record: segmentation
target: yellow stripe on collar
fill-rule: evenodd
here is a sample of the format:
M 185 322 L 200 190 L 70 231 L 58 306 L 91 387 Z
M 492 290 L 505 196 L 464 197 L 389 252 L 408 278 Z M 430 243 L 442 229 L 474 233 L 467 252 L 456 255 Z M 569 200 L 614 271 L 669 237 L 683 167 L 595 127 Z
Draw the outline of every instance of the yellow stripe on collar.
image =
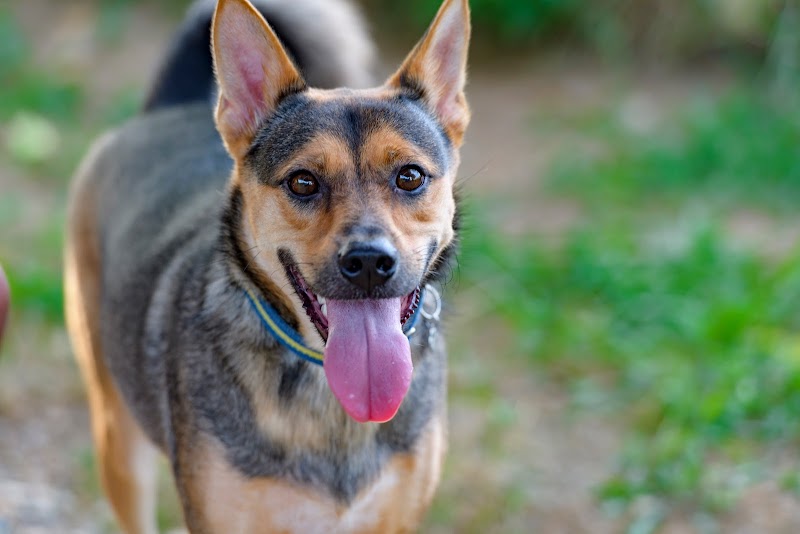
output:
M 272 306 L 258 298 L 251 290 L 245 288 L 246 293 L 250 302 L 264 325 L 277 341 L 303 359 L 312 363 L 319 365 L 323 365 L 323 354 L 304 345 L 298 333 L 279 316 Z

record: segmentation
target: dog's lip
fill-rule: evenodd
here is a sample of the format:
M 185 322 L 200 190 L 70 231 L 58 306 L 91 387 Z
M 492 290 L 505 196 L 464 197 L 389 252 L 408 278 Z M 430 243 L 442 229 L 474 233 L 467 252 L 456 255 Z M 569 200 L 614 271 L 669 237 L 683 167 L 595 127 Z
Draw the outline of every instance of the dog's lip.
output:
M 295 291 L 302 303 L 304 310 L 324 342 L 327 342 L 328 334 L 328 325 L 326 305 L 326 298 L 315 293 L 302 275 L 298 267 L 290 264 L 286 269 Z M 415 289 L 403 298 L 399 320 L 402 327 L 411 318 L 420 304 L 421 296 L 421 286 L 418 285 Z
M 322 307 L 324 302 L 320 303 L 320 298 L 312 291 L 297 267 L 293 266 L 288 266 L 287 271 L 296 293 L 299 297 L 306 313 L 316 328 L 323 340 L 327 342 L 328 326 L 327 317 Z

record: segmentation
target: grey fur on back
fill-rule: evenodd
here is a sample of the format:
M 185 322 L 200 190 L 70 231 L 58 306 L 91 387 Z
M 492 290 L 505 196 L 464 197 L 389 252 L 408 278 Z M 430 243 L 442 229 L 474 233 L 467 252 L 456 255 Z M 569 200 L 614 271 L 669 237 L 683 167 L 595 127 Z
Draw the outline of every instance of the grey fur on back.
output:
M 363 88 L 372 85 L 375 50 L 360 13 L 344 0 L 252 0 L 253 5 L 262 13 L 294 59 L 308 84 L 315 87 L 326 88 L 342 87 Z M 216 0 L 197 0 L 190 8 L 184 20 L 176 32 L 169 49 L 162 62 L 145 101 L 144 110 L 149 111 L 196 101 L 211 101 L 215 92 L 215 85 L 211 61 L 210 30 Z

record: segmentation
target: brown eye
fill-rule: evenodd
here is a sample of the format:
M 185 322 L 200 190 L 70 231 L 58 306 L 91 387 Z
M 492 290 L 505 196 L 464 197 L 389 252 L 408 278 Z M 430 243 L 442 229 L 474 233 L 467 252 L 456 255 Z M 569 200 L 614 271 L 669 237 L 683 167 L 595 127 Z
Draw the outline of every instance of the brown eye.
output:
M 291 176 L 288 181 L 288 186 L 292 193 L 298 196 L 305 197 L 313 195 L 319 191 L 319 185 L 316 179 L 309 172 L 300 171 Z
M 425 177 L 421 170 L 415 166 L 409 165 L 401 168 L 396 178 L 396 183 L 397 187 L 405 191 L 413 191 L 418 189 L 425 183 Z

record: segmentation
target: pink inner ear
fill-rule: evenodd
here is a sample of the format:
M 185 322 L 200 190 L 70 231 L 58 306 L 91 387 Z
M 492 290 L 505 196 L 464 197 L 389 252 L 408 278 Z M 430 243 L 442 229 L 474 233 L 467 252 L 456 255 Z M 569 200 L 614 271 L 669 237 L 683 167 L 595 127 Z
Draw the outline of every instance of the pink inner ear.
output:
M 267 87 L 267 75 L 265 71 L 264 59 L 260 55 L 258 49 L 248 45 L 235 38 L 227 43 L 218 67 L 222 92 L 222 98 L 220 104 L 220 109 L 228 114 L 227 119 L 237 130 L 244 131 L 253 130 L 266 113 L 267 104 L 265 100 Z
M 263 110 L 265 105 L 266 74 L 262 58 L 245 47 L 241 51 L 237 58 L 240 75 L 243 86 L 242 89 L 242 100 L 252 111 Z
M 252 135 L 260 123 L 270 112 L 283 84 L 297 76 L 283 49 L 261 16 L 243 0 L 220 2 L 213 24 L 213 52 L 221 96 L 217 116 L 221 126 L 232 136 Z
M 461 16 L 461 12 L 451 8 L 450 12 L 446 13 L 436 29 L 432 45 L 428 53 L 428 64 L 432 71 L 428 73 L 436 94 L 436 101 L 434 106 L 438 115 L 446 122 L 457 119 L 458 115 L 461 111 L 457 102 L 458 95 L 462 92 L 464 83 L 464 63 L 466 42 L 465 37 L 464 22 Z
M 456 43 L 449 39 L 444 39 L 437 42 L 433 51 L 433 59 L 436 65 L 437 76 L 439 85 L 438 89 L 439 97 L 436 107 L 439 115 L 444 118 L 450 118 L 455 110 L 456 97 L 462 89 L 461 72 L 460 74 L 461 65 Z

